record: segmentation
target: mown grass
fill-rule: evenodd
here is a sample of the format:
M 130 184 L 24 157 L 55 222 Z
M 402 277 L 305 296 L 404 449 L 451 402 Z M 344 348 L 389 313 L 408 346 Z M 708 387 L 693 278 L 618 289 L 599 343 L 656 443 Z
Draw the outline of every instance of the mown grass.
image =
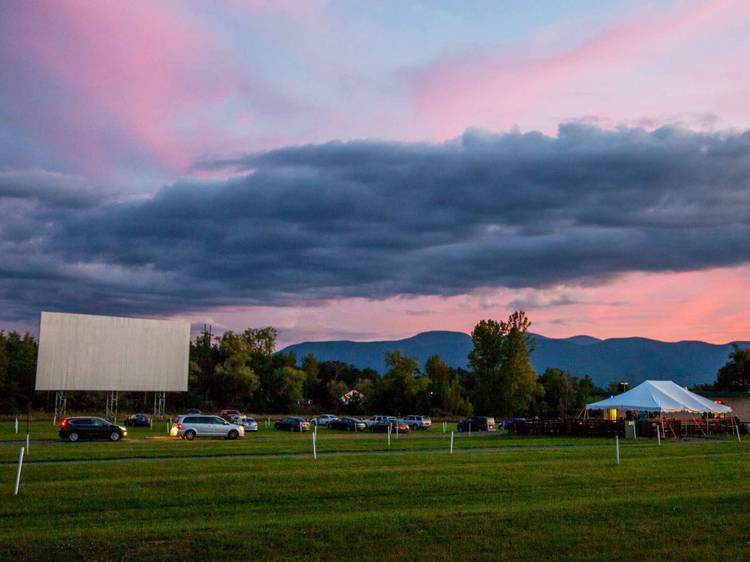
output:
M 32 427 L 30 434 L 32 440 L 28 462 L 75 461 L 83 459 L 149 459 L 191 457 L 259 456 L 297 454 L 312 455 L 312 436 L 309 431 L 301 434 L 262 429 L 236 441 L 217 439 L 199 439 L 191 442 L 169 437 L 166 433 L 166 427 L 161 431 L 144 428 L 130 428 L 128 438 L 120 443 L 98 442 L 80 442 L 75 444 L 59 441 L 56 429 L 45 423 L 39 427 Z M 386 434 L 366 432 L 357 434 L 321 428 L 318 432 L 317 449 L 320 454 L 333 453 L 374 453 L 420 451 L 448 452 L 450 445 L 450 432 L 444 433 L 438 428 L 425 432 L 421 431 L 399 436 L 392 435 L 389 447 Z M 488 449 L 514 447 L 565 446 L 588 445 L 613 446 L 612 440 L 538 437 L 517 437 L 495 433 L 475 433 L 471 435 L 455 433 L 454 449 Z M 0 463 L 16 463 L 18 450 L 25 438 L 25 431 L 0 443 Z
M 471 436 L 450 456 L 445 449 L 419 450 L 434 443 L 447 444 L 441 433 L 417 434 L 398 440 L 403 454 L 368 454 L 385 436 L 360 435 L 342 438 L 319 432 L 320 457 L 281 455 L 307 448 L 309 437 L 264 433 L 239 442 L 203 441 L 190 443 L 153 439 L 140 443 L 38 444 L 25 464 L 20 496 L 9 495 L 16 468 L 12 462 L 0 463 L 0 481 L 7 491 L 0 492 L 0 560 L 35 559 L 148 559 L 437 560 L 665 559 L 669 560 L 750 559 L 750 459 L 748 446 L 729 442 L 666 443 L 660 447 L 648 440 L 623 444 L 621 465 L 615 465 L 611 440 Z M 147 461 L 79 462 L 105 458 L 112 453 L 156 460 Z M 178 459 L 184 450 L 201 459 Z M 218 458 L 211 455 L 234 453 L 241 456 Z M 352 455 L 327 454 L 338 450 L 351 451 Z M 256 457 L 260 450 L 280 455 Z M 178 451 L 170 460 L 156 457 Z M 496 451 L 482 451 L 482 447 L 502 447 Z M 2 446 L 15 454 L 16 446 Z

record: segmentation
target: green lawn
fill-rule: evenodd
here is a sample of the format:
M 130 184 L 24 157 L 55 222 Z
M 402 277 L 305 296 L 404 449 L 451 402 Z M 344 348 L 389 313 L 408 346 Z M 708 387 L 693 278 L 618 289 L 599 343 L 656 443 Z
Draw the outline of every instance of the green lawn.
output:
M 312 460 L 310 437 L 266 431 L 239 441 L 178 441 L 141 429 L 132 435 L 139 442 L 66 444 L 53 441 L 35 444 L 25 462 L 20 496 L 10 495 L 19 447 L 8 442 L 0 446 L 0 560 L 41 559 L 169 559 L 426 560 L 675 559 L 750 559 L 750 447 L 730 441 L 668 442 L 661 447 L 648 440 L 623 443 L 621 465 L 615 465 L 612 440 L 465 435 L 456 438 L 456 453 L 448 455 L 448 438 L 439 431 L 403 436 L 388 454 L 384 435 L 350 435 L 320 430 L 318 440 L 319 458 Z M 6 422 L 0 430 L 3 440 L 8 441 Z M 41 427 L 31 435 L 45 435 Z

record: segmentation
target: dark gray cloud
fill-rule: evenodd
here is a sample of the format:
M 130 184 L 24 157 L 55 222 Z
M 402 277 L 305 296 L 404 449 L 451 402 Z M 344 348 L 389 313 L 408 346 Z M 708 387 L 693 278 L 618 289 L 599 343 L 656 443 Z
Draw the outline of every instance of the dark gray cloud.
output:
M 73 176 L 41 170 L 12 170 L 10 171 L 0 171 L 0 203 L 4 200 L 31 201 L 48 207 L 81 209 L 94 206 L 101 201 L 101 197 L 90 189 L 85 187 L 81 180 Z
M 223 305 L 284 304 L 339 297 L 386 297 L 398 294 L 454 295 L 483 287 L 544 287 L 564 283 L 600 283 L 623 271 L 692 271 L 750 261 L 750 133 L 698 133 L 668 126 L 649 133 L 641 129 L 607 131 L 584 124 L 561 125 L 558 138 L 535 133 L 494 135 L 475 130 L 444 144 L 363 141 L 290 147 L 232 160 L 203 163 L 206 168 L 235 169 L 241 176 L 221 183 L 175 183 L 146 200 L 60 207 L 52 196 L 38 197 L 42 203 L 16 220 L 24 222 L 0 237 L 0 298 L 5 302 L 6 318 L 34 314 L 42 307 L 118 313 L 158 313 Z

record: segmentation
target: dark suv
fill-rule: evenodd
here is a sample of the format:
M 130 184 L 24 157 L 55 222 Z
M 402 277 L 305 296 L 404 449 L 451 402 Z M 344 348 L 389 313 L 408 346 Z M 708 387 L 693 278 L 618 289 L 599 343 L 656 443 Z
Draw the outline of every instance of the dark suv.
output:
M 106 439 L 115 442 L 120 440 L 127 435 L 127 429 L 123 427 L 113 424 L 104 419 L 95 417 L 65 417 L 60 424 L 59 435 L 61 439 L 76 442 L 82 439 Z
M 457 429 L 459 432 L 478 431 L 495 431 L 496 429 L 495 419 L 491 417 L 481 416 L 472 416 L 458 422 Z

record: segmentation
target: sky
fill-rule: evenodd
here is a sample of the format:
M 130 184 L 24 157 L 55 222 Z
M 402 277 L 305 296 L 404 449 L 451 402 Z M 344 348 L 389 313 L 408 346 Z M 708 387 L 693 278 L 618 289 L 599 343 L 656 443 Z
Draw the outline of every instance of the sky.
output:
M 423 330 L 470 330 L 482 318 L 502 319 L 515 309 L 526 309 L 535 332 L 548 336 L 647 337 L 671 341 L 699 339 L 719 343 L 750 338 L 750 75 L 745 69 L 750 53 L 750 4 L 744 1 L 401 1 L 249 0 L 1 2 L 0 7 L 0 329 L 36 330 L 40 310 L 187 319 L 197 328 L 210 323 L 216 332 L 271 325 L 280 331 L 280 344 L 323 339 L 373 340 L 407 337 Z

